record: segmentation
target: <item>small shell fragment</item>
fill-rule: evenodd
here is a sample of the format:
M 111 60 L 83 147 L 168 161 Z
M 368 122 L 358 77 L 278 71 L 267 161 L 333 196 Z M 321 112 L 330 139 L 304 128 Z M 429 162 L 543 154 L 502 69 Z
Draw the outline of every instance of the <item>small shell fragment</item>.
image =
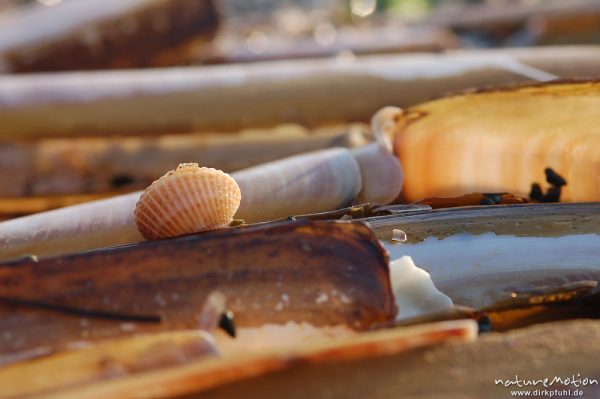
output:
M 392 153 L 392 141 L 397 121 L 402 117 L 403 111 L 401 108 L 390 106 L 386 106 L 375 113 L 371 119 L 371 130 L 377 142 L 384 145 Z
M 392 232 L 392 241 L 399 242 L 406 242 L 407 240 L 407 234 L 403 230 L 397 229 L 393 229 Z
M 221 228 L 229 225 L 240 204 L 241 194 L 238 184 L 227 174 L 219 170 L 199 166 L 194 163 L 179 164 L 177 169 L 169 172 L 157 180 L 141 194 L 135 210 L 135 222 L 141 234 L 148 239 L 156 239 Z
M 390 280 L 398 312 L 396 316 L 396 321 L 447 311 L 453 308 L 453 302 L 447 295 L 438 290 L 433 282 L 429 273 L 415 265 L 411 257 L 407 256 L 403 256 L 389 263 L 390 273 Z

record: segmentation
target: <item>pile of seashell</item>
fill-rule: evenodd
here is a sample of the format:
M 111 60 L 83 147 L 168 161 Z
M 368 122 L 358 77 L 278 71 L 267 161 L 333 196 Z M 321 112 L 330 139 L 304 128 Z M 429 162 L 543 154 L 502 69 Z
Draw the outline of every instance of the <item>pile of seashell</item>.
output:
M 530 352 L 494 345 L 494 339 L 528 342 L 529 336 L 516 329 L 546 321 L 596 316 L 600 276 L 600 202 L 600 136 L 600 82 L 574 82 L 537 85 L 458 94 L 403 109 L 387 106 L 371 118 L 372 142 L 353 148 L 339 147 L 320 149 L 257 165 L 228 174 L 204 164 L 183 163 L 151 184 L 147 189 L 0 222 L 0 323 L 3 335 L 0 342 L 0 397 L 118 398 L 135 393 L 145 397 L 238 397 L 246 391 L 265 398 L 283 394 L 290 378 L 303 382 L 293 397 L 366 397 L 365 386 L 377 385 L 375 397 L 414 397 L 418 391 L 402 378 L 425 379 L 434 371 L 426 359 L 447 358 L 452 351 L 471 354 L 455 361 L 456 370 L 474 376 L 459 389 L 472 395 L 500 397 L 507 392 L 482 378 L 487 360 L 478 345 L 512 353 L 516 364 L 526 364 Z M 540 203 L 528 197 L 532 186 L 546 180 L 559 182 L 561 203 Z M 578 357 L 585 372 L 600 373 L 592 359 L 599 351 L 594 348 Z M 430 392 L 443 394 L 450 384 L 435 382 Z M 561 358 L 552 346 L 546 349 L 547 359 Z M 544 372 L 565 371 L 549 361 Z M 414 368 L 397 377 L 403 362 Z M 600 337 L 600 328 L 589 328 L 592 337 Z M 577 328 L 565 323 L 565 329 L 577 335 Z M 511 331 L 502 335 L 481 333 Z

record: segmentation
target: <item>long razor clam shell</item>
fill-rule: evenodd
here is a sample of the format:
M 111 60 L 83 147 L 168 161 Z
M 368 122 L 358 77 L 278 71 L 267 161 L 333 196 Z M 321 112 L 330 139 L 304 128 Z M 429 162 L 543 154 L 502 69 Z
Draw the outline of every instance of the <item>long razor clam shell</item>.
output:
M 379 108 L 392 104 L 404 107 L 453 91 L 487 85 L 530 80 L 531 76 L 521 73 L 520 69 L 539 68 L 562 77 L 597 75 L 600 52 L 599 47 L 570 47 L 560 46 L 530 49 L 462 50 L 435 54 L 389 55 L 361 57 L 345 63 L 336 58 L 313 60 L 293 60 L 245 65 L 209 66 L 132 71 L 117 71 L 81 73 L 42 74 L 0 77 L 0 136 L 7 137 L 85 135 L 166 133 L 190 131 L 235 131 L 247 127 L 274 126 L 284 122 L 313 126 L 352 121 L 367 122 Z
M 358 163 L 350 151 L 343 148 L 332 148 L 294 156 L 237 172 L 232 175 L 239 185 L 242 192 L 242 202 L 236 216 L 248 222 L 267 221 L 297 214 L 322 212 L 339 208 L 349 204 L 355 199 L 361 187 L 361 178 Z M 122 244 L 137 242 L 143 240 L 135 225 L 134 210 L 141 192 L 129 194 L 32 215 L 0 223 L 0 260 L 6 260 L 29 254 L 45 257 Z
M 111 197 L 122 193 L 116 192 L 108 192 L 100 194 L 85 194 L 49 196 L 23 197 L 0 197 L 0 221 L 30 215 L 34 213 L 47 211 L 64 207 Z
M 130 194 L 122 195 L 66 207 L 10 220 L 0 223 L 0 262 L 31 254 L 41 258 L 82 251 L 109 246 L 136 242 L 145 240 L 137 229 L 134 218 L 134 210 L 141 192 L 137 192 Z
M 264 323 L 307 322 L 317 326 L 343 324 L 355 329 L 366 329 L 375 324 L 393 320 L 397 312 L 390 284 L 387 254 L 371 230 L 362 224 L 345 222 L 278 222 L 145 242 L 137 244 L 42 260 L 36 263 L 26 260 L 0 265 L 0 305 L 0 328 L 10 339 L 0 339 L 0 354 L 14 353 L 41 347 L 59 347 L 71 341 L 131 334 L 120 329 L 120 322 L 84 314 L 78 315 L 31 306 L 18 306 L 23 302 L 121 315 L 153 315 L 162 317 L 160 323 L 134 322 L 136 332 L 195 327 L 197 315 L 208 294 L 215 290 L 221 291 L 227 298 L 227 306 L 234 312 L 237 326 L 256 326 Z M 86 319 L 85 325 L 80 325 L 81 319 Z
M 133 375 L 141 372 L 167 368 L 191 361 L 215 356 L 217 352 L 213 336 L 205 331 L 195 330 L 154 333 L 90 343 L 81 342 L 81 347 L 31 361 L 14 364 L 0 369 L 0 398 L 12 398 L 46 393 L 69 387 Z
M 349 205 L 357 198 L 362 186 L 361 172 L 357 161 L 350 150 L 340 148 L 336 148 L 290 157 L 284 161 L 261 165 L 233 173 L 232 177 L 238 182 L 242 195 L 241 203 L 235 218 L 243 219 L 249 223 L 277 219 L 296 214 L 313 213 L 336 209 Z
M 268 385 L 244 391 L 238 386 L 253 385 L 253 381 L 268 381 L 280 375 L 286 375 L 285 390 L 292 389 L 294 397 L 331 397 L 327 394 L 333 387 L 341 399 L 357 387 L 348 388 L 349 382 L 345 380 L 344 374 L 318 382 L 318 388 L 315 392 L 315 383 L 311 377 L 311 386 L 305 387 L 303 378 L 289 378 L 304 369 L 330 371 L 355 365 L 386 363 L 386 359 L 413 353 L 418 353 L 426 348 L 451 343 L 456 344 L 473 342 L 477 336 L 477 324 L 470 320 L 435 323 L 420 326 L 390 329 L 368 332 L 345 338 L 332 339 L 300 345 L 293 349 L 264 351 L 264 353 L 192 362 L 184 366 L 145 373 L 121 379 L 63 390 L 43 397 L 48 398 L 77 399 L 126 398 L 133 392 L 144 392 L 146 398 L 202 397 L 223 394 L 227 397 L 233 396 L 270 397 Z M 364 379 L 357 379 L 363 393 L 370 383 Z M 276 397 L 282 397 L 283 384 L 271 387 L 279 392 Z M 336 387 L 331 385 L 331 381 L 336 381 Z M 398 375 L 399 369 L 393 369 Z
M 362 399 L 366 398 L 389 399 L 471 399 L 475 398 L 504 399 L 511 396 L 509 391 L 522 389 L 514 385 L 509 387 L 495 383 L 495 379 L 512 382 L 517 378 L 541 382 L 536 386 L 527 386 L 524 390 L 542 389 L 544 379 L 551 381 L 555 376 L 564 379 L 587 378 L 588 385 L 580 387 L 586 397 L 599 397 L 600 385 L 589 382 L 593 379 L 600 381 L 600 365 L 597 359 L 600 354 L 600 323 L 596 320 L 577 320 L 538 325 L 502 334 L 483 334 L 476 339 L 456 336 L 455 341 L 416 349 L 352 360 L 318 363 L 297 361 L 288 368 L 279 372 L 249 374 L 251 378 L 226 381 L 210 390 L 200 389 L 202 378 L 192 370 L 194 366 L 179 372 L 181 384 L 167 383 L 174 374 L 150 374 L 136 385 L 137 390 L 126 383 L 113 382 L 112 387 L 96 385 L 55 394 L 52 398 L 69 399 L 98 399 L 111 397 L 122 398 L 117 392 L 140 391 L 147 381 L 150 388 L 168 386 L 171 392 L 155 391 L 156 396 L 169 397 L 236 399 L 242 397 L 277 399 L 284 397 L 288 399 Z M 191 387 L 197 383 L 197 394 L 181 395 L 186 387 Z M 562 390 L 562 386 L 557 383 L 548 390 Z M 224 367 L 219 375 L 230 375 Z
M 358 196 L 358 202 L 384 205 L 388 204 L 394 200 L 399 196 L 402 186 L 403 180 L 403 172 L 401 164 L 395 156 L 386 148 L 384 144 L 377 142 L 351 150 L 358 162 L 362 178 L 362 188 Z
M 376 142 L 371 144 L 356 148 L 352 151 L 360 166 L 362 179 L 362 188 L 358 198 L 358 203 L 365 203 L 385 205 L 393 201 L 399 196 L 403 182 L 403 169 L 398 159 L 393 155 L 391 139 L 395 125 L 395 120 L 403 112 L 400 108 L 388 106 L 378 111 L 371 119 L 371 132 Z
M 0 60 L 4 72 L 28 72 L 139 67 L 160 65 L 165 58 L 173 62 L 181 61 L 180 48 L 194 43 L 199 53 L 198 44 L 211 40 L 217 31 L 219 20 L 214 2 L 210 0 L 193 1 L 187 0 L 124 0 L 117 2 L 108 2 L 101 0 L 81 0 L 74 2 L 69 1 L 49 7 L 25 7 L 8 15 L 0 21 Z M 27 31 L 22 32 L 21 26 L 28 26 Z
M 402 216 L 373 218 L 369 219 L 369 225 L 383 241 L 393 260 L 406 255 L 413 257 L 415 264 L 429 272 L 436 287 L 449 296 L 455 304 L 469 306 L 479 309 L 489 307 L 500 301 L 509 299 L 512 292 L 526 292 L 541 287 L 562 287 L 565 283 L 590 280 L 600 281 L 600 203 L 576 204 L 538 204 L 473 207 L 434 210 L 426 213 Z M 407 243 L 394 243 L 391 239 L 392 229 L 400 229 L 407 234 Z
M 308 344 L 308 343 L 322 341 L 328 339 L 339 339 L 365 333 L 362 331 L 357 331 L 343 324 L 331 326 L 318 326 L 305 322 L 287 321 L 289 322 L 278 324 L 268 323 L 252 327 L 245 327 L 237 328 L 237 334 L 234 340 L 222 330 L 214 330 L 215 341 L 220 355 L 234 357 L 251 353 L 257 354 L 279 350 L 287 350 Z
M 406 178 L 403 189 L 403 198 L 409 202 L 436 196 L 457 196 L 473 192 L 508 192 L 527 197 L 533 182 L 546 186 L 544 171 L 548 166 L 565 178 L 568 184 L 562 188 L 561 199 L 565 201 L 600 201 L 600 89 L 600 81 L 550 83 L 528 86 L 486 90 L 456 95 L 421 104 L 405 110 L 397 122 L 395 137 L 395 149 L 405 170 Z
M 145 240 L 137 229 L 134 218 L 134 210 L 141 192 L 136 192 L 131 194 L 127 194 L 57 209 L 10 220 L 0 223 L 0 261 L 4 261 L 17 258 L 28 254 L 32 254 L 40 258 L 82 251 L 109 246 L 136 242 Z
M 250 129 L 235 133 L 207 133 L 173 134 L 161 136 L 49 138 L 30 142 L 20 142 L 0 144 L 0 177 L 4 183 L 0 188 L 0 197 L 95 193 L 103 193 L 125 188 L 130 191 L 142 189 L 184 160 L 210 166 L 228 172 L 234 171 L 309 151 L 332 147 L 354 147 L 366 144 L 369 138 L 364 134 L 368 129 L 365 125 L 351 124 L 309 130 L 298 125 L 283 125 L 270 129 Z

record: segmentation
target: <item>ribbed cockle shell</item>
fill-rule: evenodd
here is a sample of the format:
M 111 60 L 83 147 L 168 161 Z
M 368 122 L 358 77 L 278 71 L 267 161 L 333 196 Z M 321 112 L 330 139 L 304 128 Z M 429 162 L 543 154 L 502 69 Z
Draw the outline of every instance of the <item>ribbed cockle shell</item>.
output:
M 239 187 L 235 180 L 225 173 L 219 170 L 199 166 L 194 163 L 179 164 L 177 169 L 169 172 L 154 182 L 141 195 L 135 210 L 135 222 L 141 234 L 148 239 L 158 239 L 220 228 L 229 225 L 240 204 L 241 194 Z

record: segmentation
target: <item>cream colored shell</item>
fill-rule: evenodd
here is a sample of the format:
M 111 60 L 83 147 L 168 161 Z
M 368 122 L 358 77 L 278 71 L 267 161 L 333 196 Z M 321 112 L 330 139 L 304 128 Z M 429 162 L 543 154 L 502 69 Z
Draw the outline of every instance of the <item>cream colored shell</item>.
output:
M 211 168 L 201 167 L 194 163 L 179 164 L 177 169 L 169 172 L 154 182 L 143 192 L 136 206 L 134 215 L 136 224 L 141 234 L 148 239 L 156 239 L 221 228 L 230 224 L 240 204 L 241 194 L 239 187 L 235 180 L 222 171 Z

